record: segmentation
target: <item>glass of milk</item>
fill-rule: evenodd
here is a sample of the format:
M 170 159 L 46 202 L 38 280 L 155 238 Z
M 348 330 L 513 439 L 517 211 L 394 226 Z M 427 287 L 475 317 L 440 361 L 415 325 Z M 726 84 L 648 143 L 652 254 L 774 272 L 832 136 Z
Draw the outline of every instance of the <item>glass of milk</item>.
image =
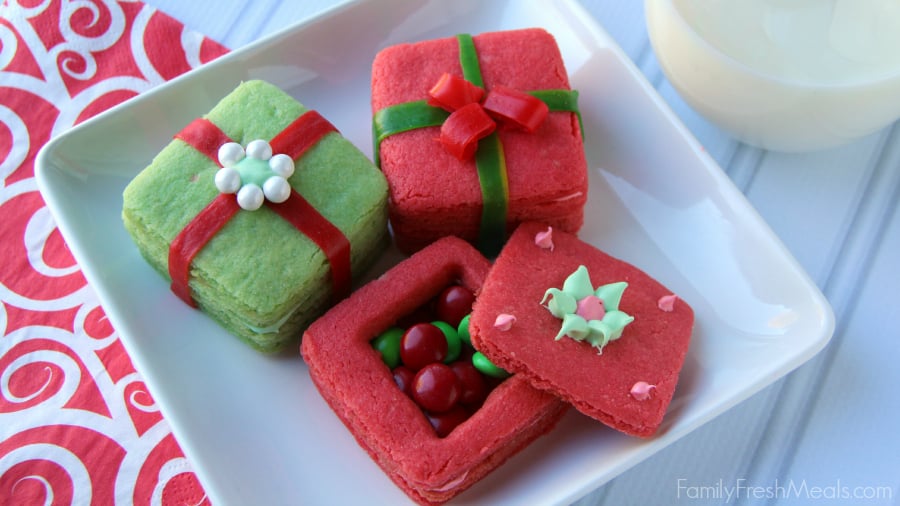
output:
M 877 131 L 900 117 L 900 0 L 645 0 L 645 12 L 650 39 L 664 74 L 689 105 L 739 139 L 764 148 L 783 151 L 807 151 L 836 146 Z

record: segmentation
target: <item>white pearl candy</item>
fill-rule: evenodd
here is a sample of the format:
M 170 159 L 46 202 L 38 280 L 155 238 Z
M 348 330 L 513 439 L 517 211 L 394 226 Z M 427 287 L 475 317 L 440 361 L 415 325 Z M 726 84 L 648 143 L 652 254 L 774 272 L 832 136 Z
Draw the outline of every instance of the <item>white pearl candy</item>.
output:
M 237 200 L 240 207 L 245 210 L 252 211 L 259 209 L 262 205 L 265 197 L 262 189 L 257 184 L 246 184 L 241 187 L 237 194 Z
M 273 152 L 269 143 L 263 140 L 255 140 L 248 143 L 246 150 L 247 156 L 261 160 L 267 160 L 271 158 Z
M 266 198 L 270 201 L 276 203 L 281 203 L 287 200 L 290 196 L 291 192 L 291 188 L 286 179 L 280 176 L 271 176 L 263 183 L 263 191 Z
M 235 193 L 240 189 L 242 184 L 241 177 L 238 171 L 234 168 L 226 167 L 218 170 L 215 175 L 215 183 L 216 187 L 220 192 L 228 194 Z
M 292 158 L 285 154 L 276 154 L 270 158 L 269 163 L 270 169 L 276 174 L 286 179 L 293 175 L 295 168 L 294 162 Z
M 218 190 L 223 193 L 237 193 L 237 202 L 242 209 L 252 211 L 259 209 L 266 200 L 276 203 L 287 202 L 293 190 L 287 180 L 296 171 L 293 159 L 284 153 L 273 156 L 272 146 L 265 140 L 253 140 L 244 149 L 239 143 L 231 142 L 222 145 L 219 149 L 217 155 L 222 168 L 217 171 L 215 177 L 215 184 Z M 240 172 L 234 167 L 247 156 L 259 160 L 268 161 L 269 168 L 275 175 L 271 176 L 263 183 L 262 187 L 254 183 L 243 184 Z
M 245 153 L 244 148 L 239 144 L 234 142 L 230 142 L 222 145 L 219 149 L 217 155 L 219 162 L 223 167 L 232 167 L 245 157 Z

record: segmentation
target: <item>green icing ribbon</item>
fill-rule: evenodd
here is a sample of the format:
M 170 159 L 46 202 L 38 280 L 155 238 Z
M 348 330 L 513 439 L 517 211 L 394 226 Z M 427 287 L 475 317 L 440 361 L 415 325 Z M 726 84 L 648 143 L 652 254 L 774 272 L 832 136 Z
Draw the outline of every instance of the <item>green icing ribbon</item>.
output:
M 475 157 L 477 171 L 482 194 L 482 215 L 479 233 L 478 248 L 487 256 L 492 257 L 499 253 L 506 239 L 506 219 L 508 208 L 508 178 L 504 152 L 498 134 L 494 132 L 480 141 Z M 380 165 L 380 145 L 383 140 L 392 135 L 420 128 L 441 126 L 450 113 L 438 107 L 428 105 L 426 100 L 418 100 L 385 107 L 374 114 L 372 127 L 375 163 Z M 577 104 L 578 94 L 577 90 L 551 89 L 528 91 L 528 93 L 546 103 L 551 112 L 571 112 L 577 115 L 583 138 L 582 118 Z M 464 78 L 479 87 L 484 88 L 480 66 L 472 35 L 460 33 L 457 37 L 460 61 Z
M 380 145 L 383 140 L 392 135 L 420 128 L 439 126 L 449 117 L 450 113 L 443 109 L 427 104 L 426 100 L 415 101 L 397 104 L 383 108 L 375 113 L 372 126 L 374 145 L 374 157 L 376 164 L 380 165 Z
M 527 93 L 544 102 L 548 107 L 550 112 L 570 112 L 575 113 L 579 123 L 579 129 L 583 141 L 584 137 L 584 132 L 582 116 L 578 104 L 578 98 L 579 94 L 577 90 L 551 89 L 549 90 L 538 90 L 528 91 Z
M 508 178 L 503 148 L 498 135 L 495 131 L 479 142 L 479 148 L 476 153 L 476 165 L 482 196 L 482 215 L 478 246 L 482 253 L 489 257 L 497 256 L 505 243 L 506 229 L 506 220 L 508 204 Z
M 468 34 L 458 34 L 457 38 L 459 49 L 459 56 L 464 78 L 480 88 L 484 88 L 483 79 L 480 68 L 477 52 L 474 45 L 474 41 L 472 36 Z

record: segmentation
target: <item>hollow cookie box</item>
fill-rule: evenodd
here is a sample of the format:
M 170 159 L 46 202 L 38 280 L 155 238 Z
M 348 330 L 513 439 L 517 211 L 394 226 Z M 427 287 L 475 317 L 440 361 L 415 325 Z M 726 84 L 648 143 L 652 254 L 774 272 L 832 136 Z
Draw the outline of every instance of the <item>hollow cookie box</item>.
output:
M 490 266 L 489 262 L 468 243 L 455 237 L 446 237 L 435 242 L 402 261 L 382 276 L 361 287 L 310 326 L 302 339 L 301 348 L 311 379 L 325 400 L 361 446 L 395 484 L 419 504 L 441 504 L 451 499 L 477 482 L 540 436 L 551 430 L 567 409 L 568 405 L 552 395 L 533 388 L 524 377 L 511 376 L 495 387 L 478 410 L 444 437 L 439 437 L 421 409 L 400 389 L 380 353 L 373 348 L 372 340 L 418 309 L 452 283 L 470 289 L 477 296 Z
M 695 316 L 689 304 L 637 267 L 607 254 L 573 235 L 557 231 L 542 223 L 523 223 L 515 232 L 494 264 L 474 305 L 470 325 L 471 342 L 494 363 L 517 376 L 527 377 L 532 385 L 560 397 L 581 412 L 627 434 L 640 437 L 650 437 L 658 431 L 674 393 L 689 345 Z
M 375 260 L 387 243 L 387 184 L 382 174 L 364 154 L 343 137 L 327 120 L 275 86 L 261 80 L 242 82 L 205 115 L 185 127 L 128 185 L 123 194 L 122 220 L 142 256 L 171 283 L 176 296 L 199 308 L 229 331 L 262 352 L 276 352 L 298 341 L 303 329 L 349 289 L 351 281 Z M 275 174 L 284 180 L 272 185 L 281 193 L 272 199 L 261 190 Z M 233 169 L 227 190 L 220 190 L 216 177 L 227 180 L 224 164 Z M 241 197 L 246 205 L 249 192 L 252 210 L 241 207 Z M 244 191 L 252 182 L 258 187 L 255 191 Z
M 554 37 L 543 29 L 532 28 L 444 38 L 390 46 L 377 53 L 372 68 L 372 107 L 376 158 L 390 185 L 390 221 L 396 244 L 405 252 L 413 251 L 444 235 L 454 235 L 477 245 L 489 258 L 497 254 L 507 235 L 520 221 L 544 221 L 563 231 L 577 232 L 583 223 L 583 208 L 587 198 L 588 182 L 580 118 L 577 106 L 577 92 L 571 89 L 564 63 Z M 504 99 L 527 93 L 548 104 L 544 119 L 526 127 L 511 119 L 493 116 L 494 133 L 477 141 L 477 149 L 471 158 L 457 158 L 441 141 L 445 126 L 466 108 L 430 104 L 436 97 L 429 93 L 447 76 L 465 80 L 480 90 L 481 105 L 487 108 L 492 95 L 505 89 Z

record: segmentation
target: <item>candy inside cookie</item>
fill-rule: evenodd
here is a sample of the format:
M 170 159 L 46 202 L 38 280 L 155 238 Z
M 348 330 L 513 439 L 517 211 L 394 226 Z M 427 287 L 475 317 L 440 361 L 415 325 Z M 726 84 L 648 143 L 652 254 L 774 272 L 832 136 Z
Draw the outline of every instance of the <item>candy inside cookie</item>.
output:
M 459 238 L 447 237 L 439 240 L 398 264 L 382 276 L 358 289 L 353 295 L 330 310 L 305 332 L 301 348 L 313 382 L 335 413 L 353 434 L 360 445 L 398 486 L 420 504 L 437 504 L 447 501 L 472 485 L 554 426 L 566 409 L 566 404 L 554 396 L 533 388 L 523 377 L 512 376 L 496 384 L 482 400 L 475 400 L 467 418 L 439 435 L 421 406 L 399 388 L 393 372 L 383 359 L 388 354 L 374 341 L 394 327 L 409 328 L 433 318 L 430 308 L 424 315 L 420 311 L 450 286 L 462 286 L 477 296 L 491 264 L 471 246 Z M 421 358 L 417 364 L 422 370 L 436 363 Z M 438 406 L 438 411 L 451 412 L 453 408 Z

